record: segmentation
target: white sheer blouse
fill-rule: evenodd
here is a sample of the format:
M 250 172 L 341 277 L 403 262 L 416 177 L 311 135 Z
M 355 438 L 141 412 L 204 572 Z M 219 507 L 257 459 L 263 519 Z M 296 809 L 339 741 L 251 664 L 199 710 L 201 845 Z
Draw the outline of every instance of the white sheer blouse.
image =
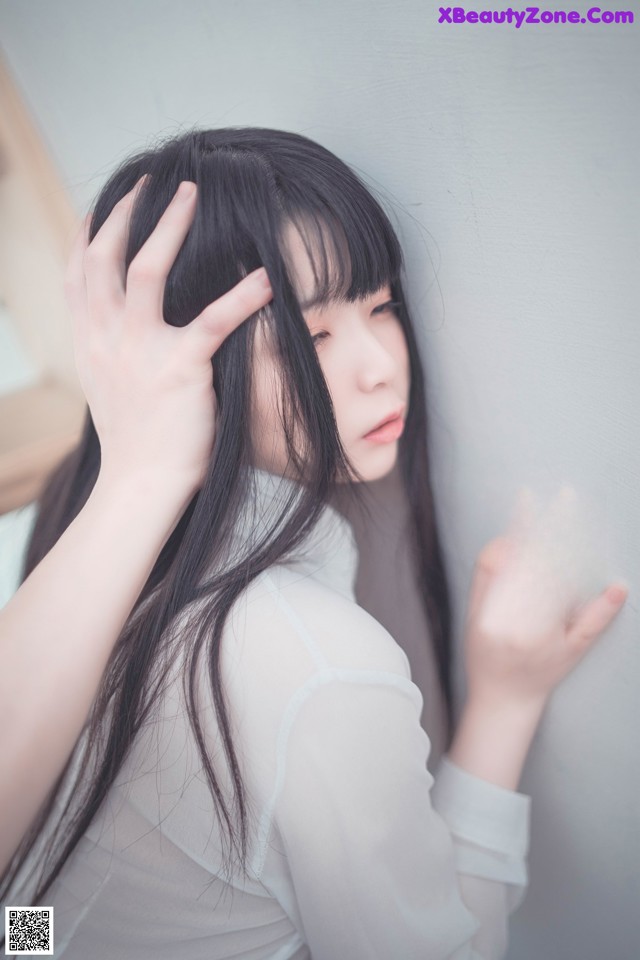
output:
M 407 657 L 386 629 L 355 603 L 353 590 L 358 558 L 351 525 L 330 505 L 295 559 L 271 568 L 251 584 L 233 608 L 223 635 L 221 667 L 233 735 L 250 806 L 248 879 L 236 867 L 231 878 L 222 877 L 223 846 L 215 810 L 185 707 L 180 658 L 155 715 L 147 722 L 106 801 L 45 899 L 54 908 L 55 956 L 71 960 L 136 960 L 244 958 L 254 960 L 497 960 L 506 952 L 508 915 L 521 903 L 527 884 L 530 798 L 477 779 L 443 758 L 433 775 L 428 768 L 430 742 L 420 723 L 423 696 L 412 681 Z M 199 714 L 216 774 L 229 801 L 233 790 L 204 669 L 199 678 Z M 260 511 L 247 526 L 259 525 L 290 491 L 292 482 L 255 470 Z M 179 639 L 181 617 L 172 629 Z

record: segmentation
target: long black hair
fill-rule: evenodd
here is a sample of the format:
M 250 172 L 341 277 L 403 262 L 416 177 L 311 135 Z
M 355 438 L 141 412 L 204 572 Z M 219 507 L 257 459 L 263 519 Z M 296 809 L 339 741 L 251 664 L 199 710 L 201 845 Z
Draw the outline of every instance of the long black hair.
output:
M 182 327 L 255 268 L 265 265 L 273 290 L 273 300 L 230 334 L 212 359 L 218 409 L 215 444 L 205 479 L 163 548 L 113 650 L 83 732 L 64 769 L 1 879 L 3 897 L 37 850 L 64 788 L 69 797 L 38 860 L 42 867 L 31 903 L 41 901 L 101 806 L 143 724 L 157 701 L 179 648 L 184 657 L 183 683 L 191 722 L 224 836 L 246 870 L 247 842 L 246 796 L 232 740 L 219 667 L 222 632 L 229 611 L 247 585 L 263 571 L 293 551 L 309 535 L 339 482 L 359 499 L 363 485 L 342 448 L 329 392 L 292 283 L 282 229 L 292 222 L 320 256 L 312 260 L 317 290 L 325 303 L 335 297 L 352 302 L 390 284 L 410 356 L 410 395 L 405 430 L 399 442 L 399 462 L 411 514 L 408 532 L 412 542 L 416 585 L 424 605 L 446 704 L 449 745 L 453 727 L 450 600 L 430 480 L 425 378 L 402 286 L 403 259 L 399 241 L 381 204 L 348 165 L 314 141 L 291 132 L 245 127 L 190 131 L 166 139 L 123 162 L 102 189 L 95 204 L 90 234 L 92 240 L 114 207 L 145 173 L 150 174 L 132 209 L 125 262 L 126 268 L 149 236 L 183 179 L 199 185 L 194 221 L 167 278 L 163 307 L 165 322 Z M 256 322 L 267 322 L 277 345 L 283 391 L 281 415 L 291 463 L 304 480 L 298 504 L 244 556 L 229 555 L 228 547 L 236 522 L 251 501 L 250 467 L 253 461 L 250 429 L 251 361 Z M 26 554 L 21 583 L 50 550 L 86 503 L 101 469 L 99 442 L 88 407 L 81 442 L 50 475 L 37 504 L 37 516 Z M 223 795 L 208 756 L 194 697 L 203 648 L 217 719 L 232 778 L 237 821 Z M 172 644 L 169 628 L 184 608 L 198 601 L 197 611 Z

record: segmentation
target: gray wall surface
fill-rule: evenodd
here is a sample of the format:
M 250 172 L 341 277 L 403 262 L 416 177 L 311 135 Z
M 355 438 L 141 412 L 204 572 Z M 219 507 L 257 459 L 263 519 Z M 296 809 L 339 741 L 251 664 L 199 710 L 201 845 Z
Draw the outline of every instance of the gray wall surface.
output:
M 568 480 L 590 503 L 604 534 L 598 545 L 607 579 L 623 577 L 631 587 L 628 602 L 613 626 L 554 694 L 529 755 L 520 790 L 533 796 L 529 892 L 511 921 L 510 960 L 632 960 L 640 955 L 640 845 L 637 710 L 640 656 L 638 600 L 640 561 L 640 336 L 639 317 L 640 15 L 634 24 L 438 24 L 438 6 L 415 0 L 364 2 L 360 0 L 205 0 L 92 3 L 85 0 L 0 0 L 2 51 L 50 148 L 78 212 L 82 214 L 115 163 L 160 133 L 176 133 L 181 126 L 261 125 L 293 130 L 318 140 L 360 171 L 390 205 L 405 249 L 411 306 L 420 324 L 429 384 L 437 496 L 458 621 L 458 694 L 463 695 L 460 623 L 475 559 L 483 544 L 503 530 L 516 489 L 524 483 L 546 495 Z M 589 5 L 578 1 L 561 8 L 586 11 Z

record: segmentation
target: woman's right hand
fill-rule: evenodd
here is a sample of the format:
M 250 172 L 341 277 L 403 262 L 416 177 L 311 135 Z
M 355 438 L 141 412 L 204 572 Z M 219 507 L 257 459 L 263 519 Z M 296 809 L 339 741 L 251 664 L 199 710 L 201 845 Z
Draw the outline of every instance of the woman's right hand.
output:
M 556 580 L 551 563 L 546 566 L 545 550 L 529 551 L 512 535 L 491 540 L 479 554 L 475 567 L 465 626 L 465 661 L 468 686 L 467 699 L 486 706 L 515 705 L 536 709 L 543 708 L 555 687 L 572 671 L 621 610 L 628 592 L 623 584 L 611 584 L 607 589 L 569 612 L 554 601 L 547 601 Z
M 119 478 L 140 475 L 194 493 L 202 484 L 213 448 L 217 407 L 210 360 L 227 336 L 246 319 L 273 298 L 264 268 L 254 271 L 216 301 L 210 303 L 187 327 L 176 328 L 163 321 L 162 306 L 167 275 L 192 223 L 196 206 L 196 184 L 183 183 L 192 193 L 185 197 L 179 189 L 125 274 L 124 263 L 129 213 L 144 177 L 112 210 L 90 245 L 88 239 L 90 215 L 85 220 L 72 249 L 65 280 L 65 294 L 72 313 L 76 368 L 101 445 L 101 476 Z

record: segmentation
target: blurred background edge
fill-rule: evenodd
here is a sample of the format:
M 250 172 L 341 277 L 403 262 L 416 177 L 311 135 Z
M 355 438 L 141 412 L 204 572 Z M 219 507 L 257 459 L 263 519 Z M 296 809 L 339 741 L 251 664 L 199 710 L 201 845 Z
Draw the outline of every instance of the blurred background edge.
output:
M 75 370 L 70 317 L 64 295 L 64 275 L 71 244 L 80 222 L 50 152 L 11 73 L 0 55 L 0 516 L 0 531 L 6 531 L 12 513 L 36 500 L 50 471 L 79 441 L 86 403 Z M 5 557 L 13 551 L 3 550 Z

